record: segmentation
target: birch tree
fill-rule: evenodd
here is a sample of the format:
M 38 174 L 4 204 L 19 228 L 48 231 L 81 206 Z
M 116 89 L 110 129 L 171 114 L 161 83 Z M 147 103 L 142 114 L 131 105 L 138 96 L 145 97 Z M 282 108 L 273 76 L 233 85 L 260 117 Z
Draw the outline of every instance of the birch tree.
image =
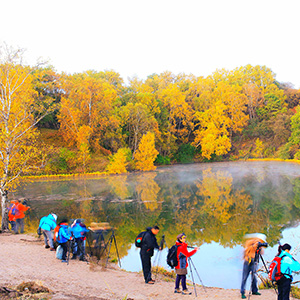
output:
M 17 186 L 21 174 L 28 172 L 32 168 L 37 167 L 37 161 L 42 162 L 44 152 L 40 147 L 36 147 L 39 133 L 35 126 L 53 107 L 51 101 L 38 101 L 37 94 L 34 89 L 32 72 L 36 69 L 23 64 L 23 49 L 14 49 L 5 45 L 0 47 L 0 185 L 2 216 L 1 228 L 4 230 L 8 229 L 8 222 L 5 214 L 8 197 L 8 193 Z M 40 66 L 42 64 L 37 64 L 36 68 Z

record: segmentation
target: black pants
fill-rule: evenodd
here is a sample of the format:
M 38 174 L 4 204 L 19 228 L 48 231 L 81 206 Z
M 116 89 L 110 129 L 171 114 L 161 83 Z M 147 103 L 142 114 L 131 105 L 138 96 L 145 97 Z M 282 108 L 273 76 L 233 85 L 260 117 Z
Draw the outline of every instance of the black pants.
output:
M 146 283 L 151 280 L 152 280 L 151 275 L 151 257 L 150 255 L 146 253 L 140 252 L 140 253 L 142 264 L 144 278 Z
M 66 243 L 62 243 L 60 244 L 63 250 L 62 256 L 62 260 L 66 260 L 66 257 L 68 249 L 68 242 L 64 242 Z
M 291 299 L 289 297 L 291 286 L 291 280 L 286 278 L 285 275 L 284 277 L 280 279 L 277 283 L 278 287 L 278 300 L 287 300 Z

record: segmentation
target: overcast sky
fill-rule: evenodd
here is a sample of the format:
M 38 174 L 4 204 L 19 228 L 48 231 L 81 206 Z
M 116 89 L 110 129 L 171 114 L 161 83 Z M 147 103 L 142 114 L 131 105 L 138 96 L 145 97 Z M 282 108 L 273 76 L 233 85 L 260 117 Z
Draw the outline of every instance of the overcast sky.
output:
M 300 0 L 253 0 L 249 1 L 239 0 L 153 0 L 149 1 L 139 0 L 58 0 L 0 0 L 0 42 L 5 42 L 10 46 L 26 48 L 27 61 L 30 65 L 39 57 L 49 60 L 50 64 L 59 72 L 75 73 L 91 69 L 100 71 L 112 69 L 120 74 L 125 81 L 130 77 L 136 76 L 143 80 L 150 74 L 170 71 L 176 74 L 182 73 L 200 76 L 208 76 L 218 69 L 224 68 L 230 70 L 247 64 L 256 65 L 267 65 L 276 75 L 276 79 L 281 82 L 290 82 L 300 89 L 300 44 L 299 40 L 300 20 L 299 16 Z

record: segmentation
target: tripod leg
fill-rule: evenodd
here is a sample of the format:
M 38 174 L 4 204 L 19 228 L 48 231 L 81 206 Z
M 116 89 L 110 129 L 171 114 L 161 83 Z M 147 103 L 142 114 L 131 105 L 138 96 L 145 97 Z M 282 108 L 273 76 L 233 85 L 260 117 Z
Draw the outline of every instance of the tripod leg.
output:
M 188 259 L 190 263 L 190 267 L 191 275 L 193 283 L 195 294 L 196 298 L 197 296 L 196 287 L 193 275 L 192 269 L 191 258 L 188 258 Z
M 118 260 L 120 268 L 121 268 L 121 263 L 118 250 L 116 239 L 114 234 L 113 236 L 114 242 L 116 250 Z
M 205 292 L 206 293 L 207 293 L 206 289 L 201 279 L 195 266 L 191 258 L 190 259 L 191 265 L 192 265 L 197 275 L 200 282 L 201 282 L 201 286 L 202 285 Z
M 108 245 L 109 243 L 109 249 L 107 255 L 107 259 L 105 267 L 107 267 L 109 256 L 111 248 L 112 242 L 112 236 L 111 236 L 107 244 Z M 107 245 L 105 248 L 106 250 Z

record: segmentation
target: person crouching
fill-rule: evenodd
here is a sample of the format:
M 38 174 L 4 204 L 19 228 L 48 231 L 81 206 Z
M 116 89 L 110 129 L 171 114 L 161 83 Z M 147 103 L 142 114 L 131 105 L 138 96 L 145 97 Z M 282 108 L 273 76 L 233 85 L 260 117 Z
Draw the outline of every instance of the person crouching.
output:
M 181 293 L 179 286 L 181 281 L 183 292 L 182 290 L 182 294 L 186 295 L 190 295 L 192 293 L 188 291 L 186 284 L 186 280 L 187 270 L 188 265 L 187 258 L 193 255 L 199 250 L 196 246 L 192 251 L 188 252 L 187 248 L 186 237 L 184 233 L 177 235 L 177 242 L 176 240 L 177 250 L 177 254 L 178 264 L 175 268 L 175 271 L 177 275 L 176 277 L 175 286 L 175 293 Z
M 70 241 L 74 238 L 68 233 L 68 221 L 67 219 L 63 219 L 59 224 L 60 228 L 59 228 L 57 241 L 61 246 L 63 250 L 62 257 L 62 262 L 67 262 L 67 257 L 68 245 L 68 241 Z

